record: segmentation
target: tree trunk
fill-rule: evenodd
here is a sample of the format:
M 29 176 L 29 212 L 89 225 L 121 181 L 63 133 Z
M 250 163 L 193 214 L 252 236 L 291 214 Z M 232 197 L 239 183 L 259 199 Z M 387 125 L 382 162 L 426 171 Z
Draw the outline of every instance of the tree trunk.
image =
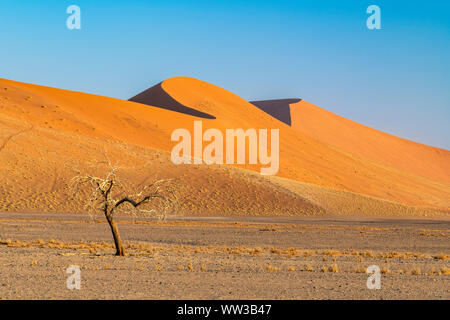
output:
M 125 251 L 122 245 L 122 242 L 120 236 L 119 231 L 115 222 L 112 215 L 108 214 L 104 214 L 106 215 L 106 218 L 110 226 L 113 236 L 116 249 L 116 256 L 123 256 L 125 255 Z

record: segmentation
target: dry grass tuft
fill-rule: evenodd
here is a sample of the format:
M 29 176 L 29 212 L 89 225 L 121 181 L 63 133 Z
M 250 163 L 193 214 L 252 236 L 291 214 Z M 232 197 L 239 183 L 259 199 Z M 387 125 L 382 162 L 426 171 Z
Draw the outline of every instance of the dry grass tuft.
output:
M 442 253 L 440 254 L 435 256 L 432 258 L 439 260 L 444 260 L 444 261 L 449 259 L 449 256 Z
M 408 269 L 404 268 L 406 269 L 400 269 L 398 270 L 398 274 L 408 274 L 409 270 L 408 272 Z
M 433 275 L 437 273 L 434 267 L 432 267 L 428 272 L 427 274 L 429 275 Z
M 329 267 L 329 272 L 337 273 L 339 272 L 339 268 L 338 268 L 337 264 L 334 264 Z
M 327 250 L 323 252 L 324 255 L 331 256 L 339 256 L 343 255 L 338 251 L 334 250 Z
M 306 257 L 313 256 L 315 253 L 314 252 L 309 250 L 305 250 L 303 253 L 303 255 L 306 259 Z
M 359 266 L 357 266 L 359 267 L 355 269 L 355 273 L 366 273 L 366 268 Z
M 444 275 L 450 275 L 450 268 L 448 268 L 444 266 L 444 267 L 441 268 L 440 273 Z
M 281 270 L 277 267 L 269 265 L 267 265 L 266 268 L 267 271 L 278 271 Z
M 421 269 L 418 267 L 414 267 L 411 272 L 412 275 L 420 275 L 421 273 Z
M 310 265 L 306 265 L 305 267 L 305 271 L 314 271 L 314 268 Z
M 374 256 L 373 252 L 370 250 L 366 250 L 368 251 L 363 252 L 361 255 L 366 258 L 373 258 Z

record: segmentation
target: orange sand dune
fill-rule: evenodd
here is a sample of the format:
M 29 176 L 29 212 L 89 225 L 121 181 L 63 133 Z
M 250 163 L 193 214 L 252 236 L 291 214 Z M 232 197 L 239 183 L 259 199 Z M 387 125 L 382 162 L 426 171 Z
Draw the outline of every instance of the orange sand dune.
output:
M 202 120 L 204 129 L 215 128 L 223 131 L 228 128 L 280 129 L 280 165 L 279 176 L 324 187 L 357 193 L 404 204 L 448 210 L 450 201 L 450 184 L 446 181 L 438 180 L 371 159 L 329 144 L 318 137 L 303 133 L 296 128 L 297 118 L 292 116 L 292 127 L 274 118 L 245 100 L 224 89 L 193 78 L 177 77 L 165 81 L 154 88 L 135 97 L 133 102 L 76 92 L 39 86 L 0 79 L 0 128 L 6 128 L 0 135 L 0 153 L 3 177 L 12 174 L 10 167 L 15 169 L 14 175 L 32 175 L 33 167 L 23 169 L 22 163 L 29 165 L 39 157 L 40 165 L 59 173 L 60 179 L 67 179 L 67 163 L 78 163 L 82 167 L 86 157 L 77 156 L 87 150 L 95 150 L 101 155 L 102 146 L 113 144 L 117 148 L 122 145 L 125 150 L 132 150 L 137 158 L 139 147 L 145 155 L 152 150 L 167 154 L 175 144 L 170 141 L 171 132 L 178 128 L 193 129 L 193 120 Z M 201 189 L 206 180 L 188 170 L 208 170 L 208 165 L 192 166 L 179 166 L 176 171 L 181 176 L 188 172 L 197 179 L 187 181 L 191 190 Z M 208 178 L 212 180 L 220 178 L 227 191 L 239 196 L 238 187 L 233 181 L 238 181 L 244 171 L 237 171 L 235 176 L 214 175 Z M 161 172 L 174 172 L 173 165 L 165 155 Z M 283 197 L 293 193 L 269 183 L 267 188 L 284 192 Z M 222 188 L 210 193 L 210 201 L 218 198 Z M 51 152 L 62 156 L 52 158 L 52 162 L 45 164 L 45 160 Z M 244 169 L 259 171 L 259 165 L 244 165 Z M 21 151 L 14 150 L 14 141 L 22 141 Z M 41 145 L 36 145 L 37 135 L 46 136 Z M 33 184 L 29 183 L 22 192 L 32 192 Z M 47 180 L 38 182 L 45 189 L 46 183 L 50 184 Z M 266 192 L 265 202 L 269 203 L 270 193 Z M 302 200 L 301 194 L 295 193 L 294 198 Z M 59 180 L 55 178 L 51 184 L 55 185 Z M 298 204 L 298 208 L 307 204 Z
M 303 100 L 288 99 L 290 100 L 283 100 L 256 101 L 252 103 L 276 118 L 286 123 L 300 132 L 341 149 L 347 152 L 421 176 L 448 183 L 450 182 L 450 151 L 425 145 L 397 137 L 363 125 L 330 112 Z
M 369 159 L 360 158 L 358 154 L 350 154 L 345 150 L 340 150 L 330 146 L 327 141 L 317 141 L 319 137 L 299 134 L 280 121 L 276 121 L 266 113 L 258 110 L 250 103 L 228 91 L 205 82 L 190 78 L 181 77 L 167 80 L 160 85 L 164 92 L 183 106 L 214 116 L 216 120 L 208 120 L 208 124 L 213 123 L 216 128 L 280 128 L 280 133 L 281 175 L 295 180 L 308 182 L 327 187 L 357 192 L 391 200 L 413 204 L 423 205 L 427 202 L 439 206 L 448 206 L 449 194 L 447 181 L 433 181 L 401 171 L 396 168 L 377 163 Z M 160 98 L 145 92 L 131 99 L 151 105 Z M 420 192 L 430 193 L 441 194 L 431 201 L 425 200 Z M 320 125 L 324 131 L 327 127 L 327 123 Z M 297 123 L 297 119 L 293 119 L 293 125 Z M 418 189 L 422 191 L 415 193 Z M 155 89 L 151 88 L 150 93 Z

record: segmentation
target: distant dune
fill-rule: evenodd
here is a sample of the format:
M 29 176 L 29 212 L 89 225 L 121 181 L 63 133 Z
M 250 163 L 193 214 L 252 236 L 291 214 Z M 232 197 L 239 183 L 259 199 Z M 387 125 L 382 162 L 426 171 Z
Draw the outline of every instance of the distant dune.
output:
M 114 159 L 121 163 L 125 175 L 138 185 L 157 177 L 173 177 L 178 179 L 184 213 L 206 215 L 299 215 L 332 213 L 384 215 L 449 213 L 450 204 L 449 151 L 426 146 L 391 136 L 339 117 L 303 101 L 278 101 L 276 105 L 259 102 L 251 103 L 224 89 L 193 78 L 178 77 L 166 80 L 127 101 L 0 79 L 0 211 L 34 211 L 67 212 L 82 211 L 76 203 L 71 202 L 67 183 L 75 173 L 72 168 L 88 171 L 102 163 L 104 150 Z M 178 128 L 193 129 L 193 120 L 202 120 L 204 129 L 249 128 L 278 128 L 280 132 L 280 178 L 259 176 L 259 165 L 183 165 L 177 166 L 171 163 L 169 153 L 174 144 L 170 140 L 171 132 Z M 326 194 L 334 194 L 336 199 L 349 199 L 336 202 L 337 210 L 327 200 Z M 364 212 L 364 204 L 371 200 L 370 212 Z
M 306 134 L 321 141 L 339 148 L 344 151 L 384 164 L 389 165 L 401 170 L 439 181 L 450 183 L 450 151 L 425 145 L 391 135 L 344 118 L 305 101 L 291 99 L 289 100 L 273 100 L 253 102 L 253 104 L 302 133 Z

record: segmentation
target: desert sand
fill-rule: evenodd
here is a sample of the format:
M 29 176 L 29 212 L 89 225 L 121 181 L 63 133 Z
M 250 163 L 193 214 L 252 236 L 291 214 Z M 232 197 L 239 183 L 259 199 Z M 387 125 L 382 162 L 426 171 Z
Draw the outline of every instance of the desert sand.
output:
M 261 110 L 254 105 L 226 90 L 194 78 L 179 77 L 169 79 L 133 98 L 134 102 L 0 79 L 0 137 L 0 176 L 2 177 L 0 211 L 69 212 L 80 212 L 79 206 L 71 201 L 67 183 L 75 175 L 74 168 L 86 172 L 100 166 L 106 153 L 123 167 L 123 174 L 138 185 L 156 178 L 177 178 L 183 207 L 181 214 L 214 215 L 326 215 L 326 208 L 335 214 L 354 215 L 448 215 L 450 195 L 449 171 L 450 151 L 426 146 L 385 134 L 341 118 L 302 101 L 290 105 L 292 122 L 290 126 Z M 244 128 L 278 128 L 280 132 L 280 169 L 277 177 L 263 177 L 255 173 L 259 171 L 258 165 L 210 166 L 204 165 L 176 166 L 171 163 L 169 154 L 173 144 L 169 138 L 173 130 L 179 128 L 192 129 L 194 120 L 202 120 L 204 128 Z M 332 209 L 325 194 L 345 194 L 340 199 L 357 199 L 335 205 L 339 208 Z M 363 203 L 380 203 L 379 209 L 363 213 L 364 206 L 355 207 L 356 202 Z M 402 208 L 400 212 L 386 209 L 386 205 L 393 208 Z
M 340 117 L 300 99 L 249 102 L 222 88 L 193 78 L 177 77 L 166 80 L 126 101 L 95 95 L 0 79 L 0 299 L 11 299 L 449 299 L 449 274 L 450 152 L 393 136 Z M 119 167 L 118 175 L 138 188 L 157 179 L 171 179 L 179 197 L 179 207 L 166 221 L 118 215 L 118 224 L 126 249 L 126 257 L 115 257 L 111 234 L 103 216 L 89 217 L 83 205 L 84 199 L 75 198 L 69 182 L 78 174 L 105 175 L 109 159 Z M 280 129 L 280 170 L 276 176 L 261 176 L 258 165 L 174 165 L 170 157 L 172 132 L 177 128 L 193 129 L 193 123 L 202 120 L 204 129 Z M 67 290 L 66 267 L 76 265 L 82 269 L 82 290 Z M 379 265 L 382 275 L 382 290 L 369 290 L 366 286 L 368 265 Z
M 257 101 L 252 103 L 269 114 L 299 131 L 340 149 L 376 162 L 388 165 L 407 172 L 440 181 L 450 182 L 450 170 L 449 151 L 444 149 L 432 147 L 397 137 L 363 125 L 332 113 L 306 101 L 298 99 Z

